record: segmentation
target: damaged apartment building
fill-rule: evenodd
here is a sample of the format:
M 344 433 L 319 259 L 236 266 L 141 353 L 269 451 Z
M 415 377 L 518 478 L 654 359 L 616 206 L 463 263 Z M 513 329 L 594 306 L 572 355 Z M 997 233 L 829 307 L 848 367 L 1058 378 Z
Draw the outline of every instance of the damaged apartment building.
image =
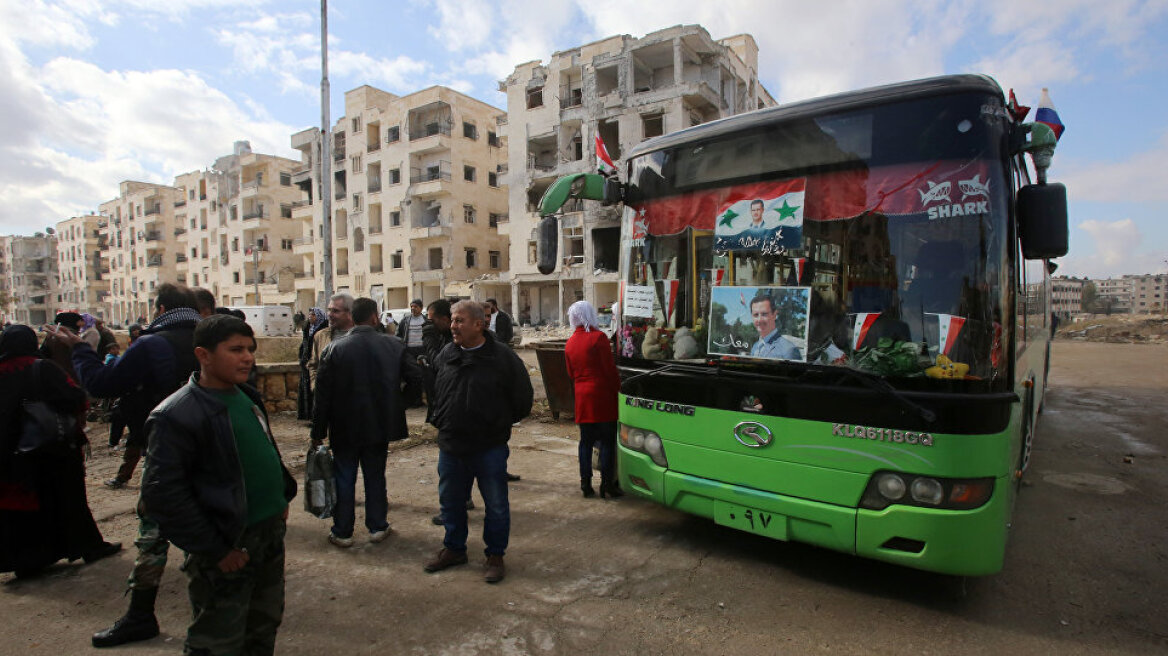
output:
M 620 170 L 622 155 L 641 141 L 727 116 L 776 104 L 758 80 L 758 48 L 752 36 L 744 34 L 715 41 L 703 27 L 692 25 L 667 28 L 636 39 L 624 34 L 553 54 L 548 63 L 537 61 L 520 64 L 498 87 L 507 94 L 508 111 L 505 129 L 510 147 L 509 168 L 510 221 L 502 229 L 510 238 L 510 297 L 513 314 L 522 323 L 565 322 L 567 306 L 580 299 L 599 307 L 610 306 L 619 296 L 620 209 L 591 202 L 575 202 L 565 206 L 560 226 L 559 269 L 545 276 L 536 270 L 537 204 L 548 187 L 562 175 L 596 171 L 595 136 L 599 135 Z
M 335 290 L 376 299 L 383 309 L 406 308 L 412 298 L 421 298 L 426 303 L 444 297 L 487 298 L 508 266 L 508 244 L 498 227 L 507 221 L 507 193 L 501 181 L 502 166 L 506 161 L 506 148 L 497 130 L 503 111 L 446 87 L 435 86 L 401 97 L 366 85 L 345 93 L 345 115 L 336 122 L 331 135 L 332 246 Z M 323 228 L 319 190 L 320 130 L 311 128 L 292 135 L 291 146 L 301 152 L 301 164 L 291 180 L 301 190 L 301 200 L 292 207 L 293 218 L 300 220 L 302 232 L 292 248 L 303 259 L 300 268 L 306 275 L 296 283 L 298 306 L 323 305 Z

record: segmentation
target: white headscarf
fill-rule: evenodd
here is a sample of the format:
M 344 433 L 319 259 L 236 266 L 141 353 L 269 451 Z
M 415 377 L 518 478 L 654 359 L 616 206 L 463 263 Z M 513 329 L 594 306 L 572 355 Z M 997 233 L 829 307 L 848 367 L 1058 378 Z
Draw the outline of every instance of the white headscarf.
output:
M 599 330 L 598 314 L 594 308 L 588 301 L 578 301 L 571 305 L 568 311 L 568 317 L 570 325 L 574 327 L 583 326 L 586 332 L 593 330 Z

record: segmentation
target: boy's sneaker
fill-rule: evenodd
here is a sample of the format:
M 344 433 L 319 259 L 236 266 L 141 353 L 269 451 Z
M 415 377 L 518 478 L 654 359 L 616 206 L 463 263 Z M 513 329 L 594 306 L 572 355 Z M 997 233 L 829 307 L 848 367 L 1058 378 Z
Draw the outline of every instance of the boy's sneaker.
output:
M 379 543 L 387 539 L 391 532 L 392 528 L 388 526 L 384 529 L 370 533 L 369 543 Z
M 127 482 L 119 479 L 115 477 L 104 482 L 105 486 L 112 489 L 121 489 L 126 486 Z
M 328 537 L 328 541 L 335 546 L 342 548 L 348 548 L 352 546 L 354 542 L 352 537 L 344 538 L 337 536 L 330 531 Z

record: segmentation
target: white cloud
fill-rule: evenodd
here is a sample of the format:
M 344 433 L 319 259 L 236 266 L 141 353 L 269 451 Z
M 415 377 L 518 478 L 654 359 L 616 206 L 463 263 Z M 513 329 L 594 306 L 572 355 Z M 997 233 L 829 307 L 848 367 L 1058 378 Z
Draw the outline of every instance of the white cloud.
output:
M 1140 250 L 1145 246 L 1145 237 L 1135 222 L 1129 218 L 1112 221 L 1100 220 L 1086 220 L 1074 227 L 1088 236 L 1095 252 L 1087 254 L 1079 254 L 1084 249 L 1074 243 L 1077 234 L 1072 232 L 1071 253 L 1060 260 L 1060 274 L 1102 278 L 1126 274 L 1140 274 L 1163 271 L 1168 253 L 1168 248 L 1161 248 L 1159 252 L 1149 252 Z
M 1057 179 L 1065 183 L 1071 200 L 1077 201 L 1162 203 L 1168 200 L 1168 185 L 1164 181 L 1164 162 L 1168 161 L 1168 133 L 1164 133 L 1151 147 L 1124 160 L 1077 162 L 1064 163 L 1067 167 L 1058 171 Z
M 292 156 L 288 140 L 293 128 L 243 108 L 194 72 L 174 70 L 139 72 L 107 71 L 87 62 L 61 56 L 38 68 L 29 64 L 10 42 L 0 41 L 0 81 L 9 92 L 0 119 L 23 128 L 0 133 L 0 233 L 25 233 L 92 209 L 117 194 L 118 183 L 129 178 L 171 184 L 176 173 L 208 167 L 216 158 L 230 151 L 233 140 L 248 139 L 257 151 Z

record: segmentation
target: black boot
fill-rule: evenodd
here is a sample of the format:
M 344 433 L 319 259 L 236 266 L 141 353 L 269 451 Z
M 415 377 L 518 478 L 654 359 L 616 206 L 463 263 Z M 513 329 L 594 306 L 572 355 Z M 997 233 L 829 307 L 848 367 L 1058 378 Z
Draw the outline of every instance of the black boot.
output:
M 581 489 L 584 497 L 589 498 L 594 497 L 596 493 L 592 486 L 590 479 L 581 479 Z
M 600 488 L 600 494 L 601 498 L 618 498 L 624 496 L 623 492 L 615 479 L 603 479 Z
M 130 606 L 125 615 L 117 620 L 111 627 L 96 633 L 92 636 L 92 645 L 97 648 L 110 647 L 153 638 L 159 634 L 159 627 L 154 612 L 155 601 L 158 591 L 157 587 L 147 589 L 132 589 L 131 594 Z

